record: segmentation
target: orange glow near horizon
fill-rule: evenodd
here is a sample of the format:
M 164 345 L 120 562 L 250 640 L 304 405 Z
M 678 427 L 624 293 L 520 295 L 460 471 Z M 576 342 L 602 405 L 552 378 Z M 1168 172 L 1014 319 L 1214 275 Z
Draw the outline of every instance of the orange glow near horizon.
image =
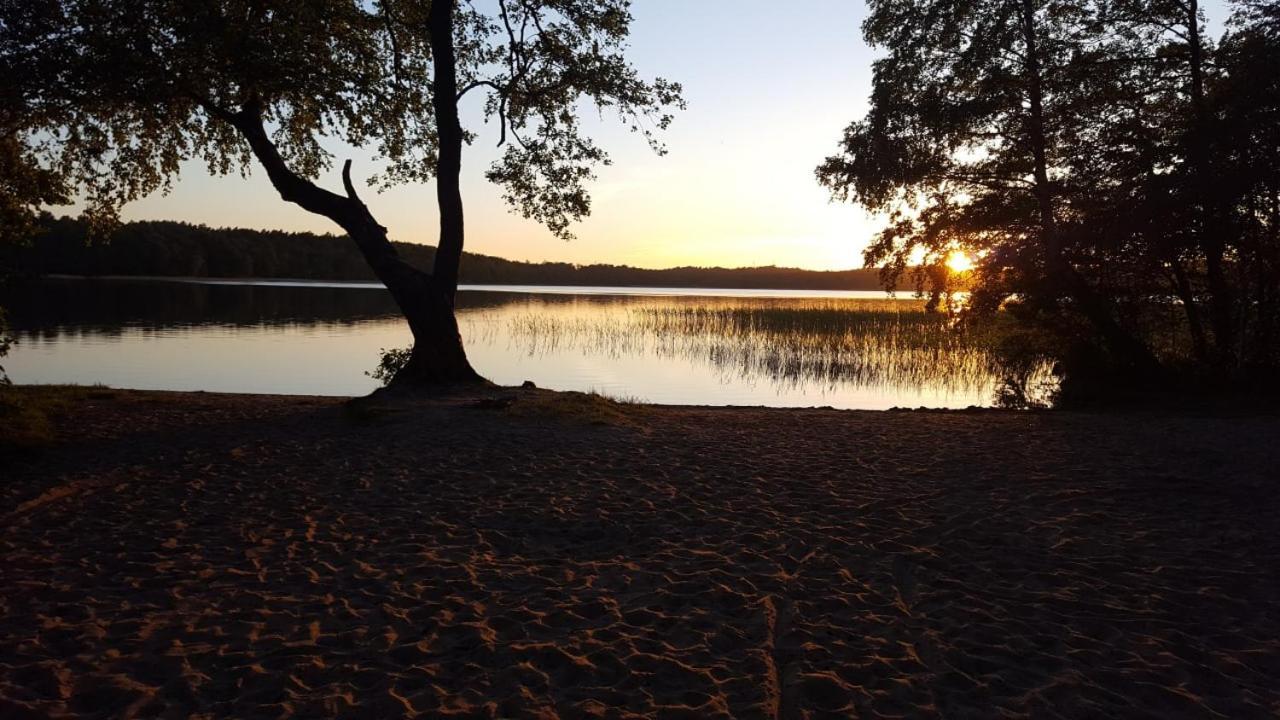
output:
M 464 152 L 462 179 L 467 251 L 519 261 L 625 265 L 648 268 L 684 266 L 743 267 L 773 265 L 815 270 L 846 270 L 863 266 L 862 251 L 884 223 L 851 203 L 835 202 L 814 177 L 814 168 L 835 151 L 846 125 L 865 113 L 871 86 L 871 51 L 855 39 L 865 11 L 861 4 L 826 0 L 796 3 L 783 14 L 759 0 L 744 3 L 655 1 L 634 4 L 628 56 L 642 77 L 664 76 L 682 83 L 689 106 L 660 137 L 668 152 L 660 157 L 605 109 L 582 105 L 582 130 L 610 155 L 612 165 L 597 167 L 589 187 L 592 215 L 571 228 L 577 239 L 567 243 L 507 206 L 501 189 L 487 180 L 486 170 L 504 154 L 495 118 L 486 123 L 483 94 L 469 93 L 460 108 L 463 124 L 477 136 Z M 168 194 L 157 193 L 123 209 L 126 220 L 182 220 L 211 226 L 338 233 L 342 230 L 327 219 L 283 202 L 256 165 L 249 176 L 210 176 L 202 161 L 184 163 L 181 179 Z M 439 232 L 433 184 L 404 183 L 380 193 L 369 187 L 361 195 L 394 240 L 434 245 Z M 354 148 L 335 136 L 321 142 L 336 162 L 316 182 L 333 191 L 343 188 L 340 167 L 350 158 L 356 183 L 387 169 L 375 146 Z M 777 53 L 743 53 L 767 36 L 786 43 Z

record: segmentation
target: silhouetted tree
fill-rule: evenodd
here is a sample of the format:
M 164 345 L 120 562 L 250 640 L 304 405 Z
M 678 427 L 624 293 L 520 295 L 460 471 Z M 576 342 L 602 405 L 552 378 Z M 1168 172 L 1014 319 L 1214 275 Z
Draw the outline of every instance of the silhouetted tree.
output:
M 582 131 L 574 113 L 583 100 L 613 111 L 661 150 L 652 134 L 670 123 L 666 108 L 681 104 L 678 84 L 640 79 L 621 54 L 631 21 L 626 0 L 499 0 L 491 13 L 454 0 L 294 0 L 285 2 L 118 0 L 35 0 L 3 4 L 0 45 L 6 68 L 17 68 L 12 93 L 23 109 L 17 130 L 26 152 L 85 194 L 89 217 L 109 218 L 128 201 L 169 186 L 183 161 L 198 157 L 215 173 L 245 172 L 255 160 L 284 200 L 332 220 L 355 241 L 365 260 L 405 313 L 416 347 L 397 383 L 459 382 L 478 379 L 463 350 L 452 308 L 465 234 L 459 179 L 463 144 L 471 137 L 459 122 L 458 103 L 471 91 L 488 92 L 484 110 L 496 117 L 507 152 L 489 173 L 516 209 L 560 234 L 590 210 L 584 184 L 607 157 Z M 354 145 L 373 145 L 388 162 L 380 184 L 435 178 L 440 214 L 439 243 L 430 275 L 405 262 L 356 191 L 349 160 L 343 167 L 344 192 L 324 190 L 313 180 L 332 160 L 320 140 L 336 136 Z
M 27 243 L 35 234 L 40 206 L 67 202 L 67 189 L 58 174 L 40 166 L 24 143 L 19 140 L 18 119 L 23 109 L 15 102 L 6 102 L 0 109 L 0 290 L 9 282 L 12 268 L 2 261 L 14 253 L 16 245 Z M 6 357 L 14 341 L 9 333 L 6 309 L 0 305 L 0 358 Z M 6 98 L 11 98 L 9 83 L 16 69 L 5 64 L 0 64 L 0 73 Z M 4 368 L 0 365 L 0 385 L 8 384 L 8 378 Z
M 1164 97 L 1162 112 L 1154 118 L 1174 152 L 1164 167 L 1177 168 L 1179 211 L 1175 213 L 1181 226 L 1174 233 L 1191 241 L 1179 254 L 1203 265 L 1212 336 L 1207 335 L 1201 323 L 1198 300 L 1185 305 L 1199 360 L 1231 365 L 1236 353 L 1233 289 L 1227 279 L 1228 245 L 1220 226 L 1224 219 L 1213 186 L 1218 173 L 1216 159 L 1210 150 L 1216 125 L 1207 96 L 1212 45 L 1206 37 L 1200 0 L 1116 0 L 1104 6 L 1104 20 L 1111 29 L 1130 33 L 1140 41 L 1129 45 L 1113 66 L 1151 64 L 1159 68 L 1164 78 L 1136 91 Z M 1190 294 L 1190 280 L 1180 280 L 1180 296 L 1185 303 Z M 1180 258 L 1174 271 L 1184 272 Z
M 874 1 L 863 31 L 871 44 L 886 48 L 887 56 L 877 61 L 870 111 L 847 129 L 839 153 L 818 168 L 818 178 L 838 196 L 889 214 L 890 222 L 865 253 L 868 263 L 884 262 L 891 276 L 914 267 L 920 283 L 935 292 L 946 291 L 947 273 L 937 271 L 955 248 L 979 257 L 972 310 L 990 311 L 1016 296 L 1027 317 L 1056 318 L 1055 325 L 1074 333 L 1070 315 L 1081 316 L 1120 366 L 1152 373 L 1157 367 L 1155 344 L 1166 357 L 1177 355 L 1151 331 L 1152 310 L 1178 298 L 1195 359 L 1224 376 L 1245 357 L 1253 364 L 1273 363 L 1275 283 L 1273 213 L 1276 86 L 1276 2 L 1238 2 L 1229 33 L 1217 44 L 1204 37 L 1202 12 L 1195 0 L 965 0 Z
M 1234 306 L 1233 319 L 1238 351 L 1229 356 L 1260 374 L 1268 374 L 1280 364 L 1280 244 L 1280 3 L 1252 0 L 1241 4 L 1215 54 L 1216 72 L 1208 85 L 1206 102 L 1213 126 L 1207 149 L 1218 169 L 1207 190 L 1219 214 L 1227 254 L 1226 273 Z
M 921 255 L 927 266 L 939 267 L 953 250 L 984 251 L 981 270 L 990 283 L 980 288 L 979 299 L 992 303 L 1014 291 L 1044 304 L 1068 300 L 1091 322 L 1117 357 L 1127 364 L 1147 369 L 1155 364 L 1150 351 L 1119 322 L 1111 304 L 1080 270 L 1068 239 L 1073 214 L 1056 166 L 1064 144 L 1079 137 L 1078 126 L 1091 120 L 1075 102 L 1072 67 L 1082 50 L 1101 40 L 1091 6 L 1059 0 L 911 0 L 903 1 L 873 0 L 863 31 L 868 42 L 889 52 L 875 63 L 874 86 L 868 117 L 847 128 L 840 155 L 828 159 L 818 170 L 819 180 L 839 196 L 889 214 L 891 221 L 867 251 L 866 260 L 900 272 Z

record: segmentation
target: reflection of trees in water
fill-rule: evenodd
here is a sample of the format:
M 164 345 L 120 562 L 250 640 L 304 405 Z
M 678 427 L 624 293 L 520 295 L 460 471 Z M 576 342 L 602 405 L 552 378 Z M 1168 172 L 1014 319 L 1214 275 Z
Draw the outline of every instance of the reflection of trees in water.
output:
M 504 312 L 474 312 L 461 315 L 467 342 L 493 344 L 506 339 L 509 350 L 535 356 L 571 351 L 612 358 L 647 356 L 697 361 L 716 369 L 726 381 L 768 381 L 785 390 L 815 384 L 834 390 L 842 386 L 961 394 L 998 400 L 996 393 L 1014 382 L 1032 402 L 1053 387 L 1052 375 L 1046 362 L 1008 364 L 977 334 L 951 327 L 945 316 L 923 312 L 919 303 L 899 300 L 691 298 L 627 298 L 625 302 L 525 302 L 525 307 Z
M 314 323 L 343 324 L 399 318 L 400 314 L 389 293 L 380 287 L 330 287 L 306 285 L 233 285 L 182 280 L 142 279 L 50 279 L 16 285 L 5 292 L 0 304 L 9 308 L 15 329 L 27 335 L 52 337 L 64 332 L 86 331 L 111 335 L 125 329 L 169 329 L 212 325 L 233 326 L 305 325 Z M 459 292 L 459 310 L 465 313 L 527 302 L 529 294 L 501 292 Z M 548 296 L 540 302 L 549 307 L 575 303 L 574 296 Z M 619 298 L 600 298 L 602 306 L 616 302 Z
M 87 331 L 109 335 L 125 329 L 164 329 L 215 325 L 232 326 L 264 326 L 320 323 L 343 324 L 397 316 L 395 304 L 384 290 L 314 287 L 285 287 L 207 284 L 169 281 L 99 280 L 49 280 L 19 285 L 6 293 L 5 302 L 11 309 L 15 328 L 24 334 L 47 337 L 64 332 Z
M 1056 383 L 1046 362 L 1036 359 L 999 357 L 980 335 L 950 328 L 946 316 L 924 313 L 916 300 L 574 295 L 476 291 L 459 294 L 459 319 L 467 345 L 497 346 L 506 352 L 536 356 L 571 351 L 614 359 L 654 357 L 695 361 L 717 371 L 724 382 L 747 383 L 768 382 L 781 389 L 858 387 L 968 395 L 1022 406 L 1046 395 Z M 399 313 L 385 290 L 339 287 L 219 285 L 167 281 L 63 280 L 28 284 L 7 294 L 19 338 L 113 336 L 126 332 L 208 326 L 349 326 L 367 322 L 398 321 Z

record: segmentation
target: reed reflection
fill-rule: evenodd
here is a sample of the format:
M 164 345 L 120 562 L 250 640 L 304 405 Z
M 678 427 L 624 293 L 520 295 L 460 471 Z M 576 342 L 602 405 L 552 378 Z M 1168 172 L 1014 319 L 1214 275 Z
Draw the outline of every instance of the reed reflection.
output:
M 527 379 L 554 389 L 596 390 L 658 402 L 693 404 L 833 405 L 837 407 L 946 406 L 991 405 L 1013 397 L 1018 405 L 1045 402 L 1055 385 L 1047 360 L 1002 358 L 983 334 L 954 326 L 945 314 L 927 313 L 915 299 L 794 298 L 536 294 L 486 291 L 459 294 L 460 329 L 478 370 L 497 383 L 517 384 Z M 382 290 L 303 286 L 201 285 L 186 282 L 67 281 L 28 286 L 11 298 L 19 340 L 13 364 L 20 382 L 114 382 L 165 388 L 173 371 L 147 365 L 163 357 L 183 368 L 182 388 L 338 394 L 364 394 L 376 385 L 364 374 L 377 363 L 377 349 L 405 346 L 410 340 L 388 294 Z M 314 380 L 306 386 L 292 387 L 298 362 L 306 362 Z M 260 361 L 249 367 L 226 363 L 227 353 L 251 354 Z M 128 365 L 129 374 L 110 378 L 100 375 L 114 365 Z

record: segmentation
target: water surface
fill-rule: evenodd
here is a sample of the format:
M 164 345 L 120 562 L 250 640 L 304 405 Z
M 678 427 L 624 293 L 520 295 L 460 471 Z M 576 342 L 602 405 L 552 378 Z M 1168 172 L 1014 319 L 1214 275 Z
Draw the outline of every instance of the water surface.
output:
M 479 372 L 498 384 L 515 385 L 527 380 L 551 389 L 593 391 L 616 397 L 667 404 L 814 406 L 878 409 L 899 406 L 959 407 L 992 405 L 1003 375 L 999 365 L 980 345 L 949 329 L 945 318 L 923 313 L 918 299 L 861 291 L 840 292 L 647 288 L 471 287 L 459 292 L 459 320 L 469 356 Z M 379 285 L 293 281 L 219 280 L 55 279 L 17 289 L 7 298 L 18 342 L 4 366 L 18 383 L 100 383 L 121 388 L 357 396 L 378 386 L 366 373 L 377 364 L 380 349 L 408 346 L 412 338 L 388 294 Z

